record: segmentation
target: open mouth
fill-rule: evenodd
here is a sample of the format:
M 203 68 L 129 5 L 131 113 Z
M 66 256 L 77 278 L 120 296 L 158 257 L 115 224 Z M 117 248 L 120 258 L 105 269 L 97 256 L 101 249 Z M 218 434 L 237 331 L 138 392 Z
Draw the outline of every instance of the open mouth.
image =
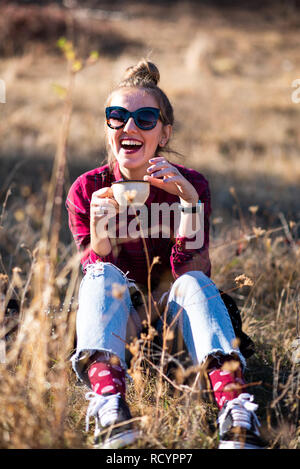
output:
M 143 143 L 137 140 L 128 139 L 124 139 L 120 141 L 121 148 L 127 151 L 133 152 L 139 150 L 143 145 Z

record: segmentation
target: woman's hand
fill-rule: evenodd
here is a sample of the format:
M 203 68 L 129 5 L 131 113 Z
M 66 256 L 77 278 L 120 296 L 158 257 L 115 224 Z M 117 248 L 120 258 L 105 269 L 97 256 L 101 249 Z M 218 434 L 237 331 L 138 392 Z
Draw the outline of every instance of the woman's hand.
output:
M 117 214 L 119 210 L 119 206 L 115 199 L 114 200 L 112 189 L 109 187 L 105 187 L 93 192 L 90 207 L 90 226 L 91 246 L 94 252 L 95 252 L 102 257 L 108 255 L 111 251 L 112 247 L 109 239 L 107 227 L 109 218 L 111 218 Z
M 96 223 L 102 218 L 106 217 L 107 221 L 118 213 L 119 209 L 119 206 L 117 202 L 114 198 L 113 193 L 111 187 L 105 187 L 93 192 L 90 207 L 90 217 L 92 223 Z
M 152 185 L 162 189 L 169 193 L 179 196 L 182 202 L 197 204 L 199 197 L 197 192 L 193 185 L 181 174 L 177 168 L 170 163 L 163 157 L 155 157 L 149 160 L 151 166 L 147 170 L 148 175 L 144 175 L 144 180 L 148 181 Z

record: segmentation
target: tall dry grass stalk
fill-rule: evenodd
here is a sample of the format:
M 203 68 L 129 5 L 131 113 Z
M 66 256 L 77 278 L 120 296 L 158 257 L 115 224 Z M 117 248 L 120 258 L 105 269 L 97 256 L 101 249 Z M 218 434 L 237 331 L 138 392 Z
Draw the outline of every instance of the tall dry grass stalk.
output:
M 59 238 L 61 226 L 61 214 L 65 176 L 67 143 L 72 113 L 72 96 L 76 74 L 83 66 L 76 56 L 71 44 L 63 40 L 59 44 L 68 60 L 69 74 L 69 82 L 64 94 L 64 108 L 59 140 L 54 160 L 51 179 L 49 184 L 40 239 L 33 251 L 29 253 L 31 257 L 31 267 L 26 277 L 19 268 L 14 268 L 11 278 L 2 278 L 2 289 L 0 317 L 1 329 L 1 341 L 12 333 L 12 326 L 5 327 L 5 312 L 12 293 L 16 290 L 20 301 L 20 310 L 17 322 L 17 331 L 9 343 L 0 367 L 1 376 L 0 441 L 1 447 L 17 448 L 63 447 L 71 445 L 74 441 L 74 436 L 68 437 L 67 419 L 69 375 L 68 359 L 74 345 L 76 304 L 72 301 L 77 287 L 78 277 L 78 255 L 74 254 L 60 271 L 59 266 Z

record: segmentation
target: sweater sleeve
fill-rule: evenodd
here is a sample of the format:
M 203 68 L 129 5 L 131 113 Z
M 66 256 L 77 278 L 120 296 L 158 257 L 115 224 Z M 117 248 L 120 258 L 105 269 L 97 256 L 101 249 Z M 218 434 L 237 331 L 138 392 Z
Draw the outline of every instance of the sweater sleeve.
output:
M 97 253 L 94 252 L 90 246 L 90 201 L 82 185 L 80 177 L 73 183 L 70 189 L 65 203 L 68 213 L 68 218 L 69 226 L 78 250 L 81 254 L 81 262 L 83 271 L 85 271 L 87 265 L 99 261 L 112 262 L 112 254 L 101 258 Z
M 209 256 L 209 220 L 211 212 L 211 204 L 209 184 L 203 176 L 193 171 L 193 178 L 188 178 L 198 192 L 199 199 L 204 206 L 204 238 L 202 247 L 198 249 L 193 248 L 189 248 L 189 244 L 195 239 L 191 238 L 177 236 L 171 251 L 170 262 L 174 279 L 189 271 L 193 271 L 197 270 L 201 271 L 210 277 L 211 273 L 211 264 Z

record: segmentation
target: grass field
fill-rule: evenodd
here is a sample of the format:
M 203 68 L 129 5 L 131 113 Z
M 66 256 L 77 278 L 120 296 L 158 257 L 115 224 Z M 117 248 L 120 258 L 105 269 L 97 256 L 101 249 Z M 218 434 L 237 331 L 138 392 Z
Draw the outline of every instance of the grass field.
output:
M 300 10 L 295 3 L 267 2 L 264 8 L 222 6 L 208 2 L 95 2 L 63 9 L 59 3 L 42 6 L 10 2 L 3 4 L 0 22 L 0 78 L 6 83 L 6 104 L 0 104 L 0 194 L 0 245 L 1 337 L 6 337 L 6 357 L 0 365 L 0 448 L 90 448 L 91 439 L 85 433 L 86 389 L 76 381 L 68 360 L 74 343 L 76 304 L 80 275 L 74 245 L 69 232 L 63 201 L 71 183 L 82 173 L 100 165 L 106 158 L 103 111 L 106 97 L 125 69 L 145 55 L 158 65 L 161 75 L 161 85 L 173 103 L 176 122 L 171 146 L 183 155 L 171 160 L 199 170 L 209 180 L 212 194 L 211 245 L 212 277 L 220 289 L 229 291 L 240 307 L 245 332 L 255 341 L 256 352 L 248 361 L 246 377 L 257 399 L 263 434 L 269 437 L 269 448 L 300 449 L 299 407 L 300 371 L 292 359 L 292 343 L 299 333 L 297 321 L 300 304 L 300 247 L 299 234 L 300 212 L 300 134 L 299 127 L 300 103 L 292 102 L 293 81 L 300 77 Z M 217 448 L 216 408 L 213 403 L 204 402 L 184 384 L 184 375 L 167 380 L 162 376 L 164 363 L 146 366 L 142 344 L 135 349 L 131 372 L 136 380 L 128 388 L 128 397 L 135 419 L 144 433 L 136 448 Z M 74 83 L 69 84 L 68 62 L 56 43 L 62 36 L 70 39 L 79 58 L 87 58 L 95 50 L 100 56 L 73 75 Z M 234 278 L 244 273 L 254 284 L 237 288 Z M 21 313 L 8 308 L 10 299 L 16 299 Z M 65 100 L 67 92 L 72 92 L 71 101 Z

